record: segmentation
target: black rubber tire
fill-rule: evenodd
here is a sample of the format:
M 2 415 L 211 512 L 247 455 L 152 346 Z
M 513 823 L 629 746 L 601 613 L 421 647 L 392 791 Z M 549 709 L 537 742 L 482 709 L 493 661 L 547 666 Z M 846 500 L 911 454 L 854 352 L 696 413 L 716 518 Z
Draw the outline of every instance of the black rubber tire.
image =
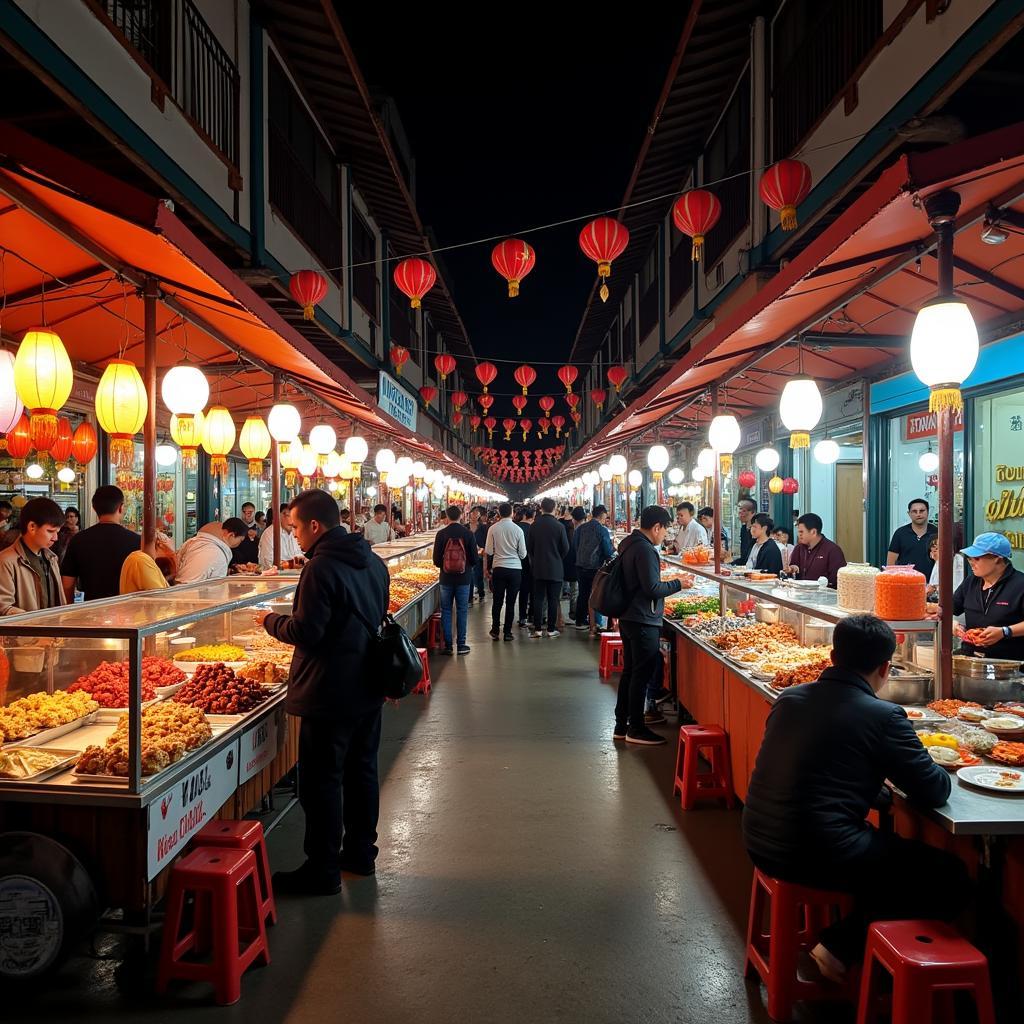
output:
M 60 965 L 77 942 L 95 927 L 99 911 L 97 893 L 91 877 L 76 857 L 65 847 L 51 838 L 32 832 L 10 832 L 0 834 L 0 982 L 17 983 L 40 978 Z

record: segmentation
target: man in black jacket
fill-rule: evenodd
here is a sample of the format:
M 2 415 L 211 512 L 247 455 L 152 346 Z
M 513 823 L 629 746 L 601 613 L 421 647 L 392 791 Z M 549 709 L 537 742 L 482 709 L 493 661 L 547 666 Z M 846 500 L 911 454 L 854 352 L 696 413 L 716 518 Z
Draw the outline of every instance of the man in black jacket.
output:
M 554 515 L 555 503 L 552 498 L 544 498 L 541 503 L 541 514 L 533 524 L 527 537 L 527 547 L 533 580 L 533 598 L 532 602 L 534 622 L 531 638 L 540 638 L 543 634 L 545 602 L 547 606 L 547 636 L 556 637 L 560 634 L 557 625 L 564 571 L 563 560 L 569 549 L 568 539 L 561 523 Z
M 468 606 L 475 565 L 479 562 L 474 534 L 459 522 L 462 512 L 458 506 L 453 505 L 447 509 L 446 514 L 449 524 L 435 535 L 433 550 L 433 564 L 440 569 L 440 606 L 442 626 L 445 644 L 444 654 L 449 655 L 453 654 L 452 635 L 452 602 L 456 604 L 457 630 L 457 651 L 460 656 L 471 653 L 466 641 Z
M 277 892 L 332 894 L 340 891 L 342 870 L 365 875 L 374 874 L 379 806 L 378 755 L 383 697 L 364 669 L 371 632 L 382 620 L 388 608 L 390 580 L 387 568 L 362 537 L 340 529 L 338 505 L 329 492 L 314 489 L 300 493 L 289 506 L 296 538 L 308 561 L 300 577 L 291 615 L 262 612 L 256 617 L 270 635 L 295 647 L 289 676 L 286 711 L 301 718 L 298 767 L 300 803 L 305 813 L 305 863 L 298 869 L 273 875 Z
M 873 828 L 865 819 L 872 806 L 889 798 L 882 784 L 888 779 L 913 802 L 928 809 L 945 804 L 951 788 L 948 772 L 933 762 L 901 707 L 875 696 L 888 678 L 897 638 L 888 624 L 869 614 L 841 619 L 834 629 L 831 667 L 816 682 L 790 688 L 779 696 L 770 714 L 744 806 L 743 829 L 748 851 L 755 865 L 770 876 L 803 885 L 852 893 L 856 904 L 851 915 L 824 930 L 811 954 L 825 977 L 842 982 L 847 966 L 861 960 L 868 926 L 873 920 L 955 917 L 967 891 L 967 875 L 961 860 L 937 848 Z
M 668 511 L 660 506 L 650 506 L 642 510 L 640 526 L 618 546 L 625 589 L 632 599 L 625 612 L 619 617 L 624 659 L 615 712 L 614 739 L 641 745 L 663 745 L 667 740 L 646 726 L 644 719 L 644 707 L 647 688 L 657 670 L 661 658 L 660 638 L 665 598 L 683 588 L 679 579 L 662 582 L 660 575 L 660 557 L 658 553 L 671 520 Z

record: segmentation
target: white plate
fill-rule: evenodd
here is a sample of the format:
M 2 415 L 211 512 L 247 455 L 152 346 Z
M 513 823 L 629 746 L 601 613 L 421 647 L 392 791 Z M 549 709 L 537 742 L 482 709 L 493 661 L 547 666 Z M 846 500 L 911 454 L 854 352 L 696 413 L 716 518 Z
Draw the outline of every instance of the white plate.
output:
M 802 589 L 822 589 L 823 586 L 820 580 L 789 580 L 787 585 Z
M 999 793 L 1024 793 L 1024 770 L 1007 767 L 994 767 L 985 765 L 960 768 L 957 772 L 958 778 L 972 785 Z M 1001 785 L 996 784 L 1001 780 L 1010 784 Z
M 165 699 L 172 696 L 179 691 L 186 681 L 182 680 L 181 682 L 163 687 L 156 687 L 154 691 L 158 698 Z
M 1004 735 L 1015 734 L 1024 730 L 1024 719 L 1017 716 L 1001 714 L 980 723 L 981 727 L 994 734 L 999 735 Z M 995 726 L 991 722 L 1004 719 L 1008 721 L 1013 719 L 1014 725 L 1003 728 Z
M 774 674 L 755 670 L 750 670 L 750 675 L 757 680 L 765 682 L 771 682 L 775 678 Z
M 942 722 L 947 720 L 932 709 L 922 707 L 902 706 L 907 715 L 908 719 L 912 722 Z

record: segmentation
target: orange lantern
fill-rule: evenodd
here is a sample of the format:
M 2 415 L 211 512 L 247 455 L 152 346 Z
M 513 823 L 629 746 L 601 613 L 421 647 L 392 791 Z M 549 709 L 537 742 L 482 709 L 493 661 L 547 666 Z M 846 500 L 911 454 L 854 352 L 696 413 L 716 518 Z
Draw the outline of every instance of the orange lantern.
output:
M 510 298 L 518 295 L 521 280 L 531 272 L 535 264 L 535 250 L 523 240 L 513 238 L 500 242 L 492 251 L 491 260 L 495 270 L 508 281 L 508 294 Z
M 58 470 L 64 467 L 72 456 L 73 434 L 69 418 L 65 417 L 58 417 L 57 437 L 50 449 L 50 454 L 53 459 Z
M 318 272 L 310 269 L 304 269 L 292 274 L 289 283 L 289 289 L 292 296 L 303 309 L 303 319 L 309 321 L 314 320 L 314 307 L 323 300 L 327 293 L 328 287 L 326 278 Z
M 19 420 L 7 434 L 7 451 L 15 467 L 22 468 L 25 464 L 25 460 L 32 449 L 31 425 L 28 416 L 23 412 Z
M 244 423 L 239 436 L 239 448 L 248 461 L 249 476 L 251 480 L 259 480 L 263 475 L 264 461 L 270 453 L 272 440 L 268 427 L 261 416 L 255 415 L 247 418 Z
M 73 384 L 73 373 L 69 357 L 59 336 L 48 328 L 40 327 L 26 331 L 16 354 L 14 364 L 14 383 L 19 397 L 30 414 L 30 426 L 33 437 L 47 446 L 39 451 L 48 451 L 56 437 L 57 412 L 68 400 Z
M 524 364 L 516 368 L 514 374 L 514 378 L 521 387 L 523 396 L 527 396 L 529 386 L 533 384 L 537 377 L 536 371 L 529 365 Z
M 611 366 L 607 371 L 607 380 L 614 386 L 616 393 L 620 392 L 622 386 L 628 376 L 628 372 L 624 366 Z
M 204 416 L 203 412 L 198 412 L 193 415 L 182 415 L 172 414 L 170 422 L 170 432 L 172 440 L 178 445 L 181 452 L 183 467 L 190 469 L 195 469 L 197 464 L 197 455 L 202 439 Z
M 98 439 L 95 429 L 89 421 L 83 421 L 75 430 L 72 439 L 72 455 L 79 466 L 85 466 L 95 457 L 98 447 Z
M 228 409 L 223 406 L 212 406 L 204 418 L 201 446 L 211 456 L 210 473 L 224 479 L 228 468 L 227 456 L 233 447 L 236 439 L 236 430 L 234 422 Z
M 607 392 L 602 388 L 595 388 L 590 391 L 590 396 L 596 407 L 599 411 L 603 409 L 607 396 Z
M 432 265 L 424 259 L 414 257 L 401 261 L 396 267 L 393 274 L 393 278 L 397 287 L 411 300 L 411 308 L 416 309 L 421 308 L 421 299 L 436 283 L 437 275 Z
M 485 396 L 488 392 L 488 386 L 496 379 L 498 371 L 495 365 L 489 362 L 481 362 L 475 368 L 475 374 L 479 382 L 482 385 Z
M 447 353 L 441 353 L 434 357 L 434 365 L 439 374 L 441 382 L 446 380 L 448 375 L 454 372 L 456 368 L 456 362 L 455 357 Z
M 390 358 L 395 368 L 396 376 L 400 376 L 404 365 L 410 359 L 410 353 L 405 347 L 398 345 L 392 345 L 390 349 Z
M 622 254 L 628 244 L 630 231 L 620 222 L 610 217 L 600 217 L 585 226 L 579 235 L 579 243 L 583 253 L 598 264 L 598 274 L 602 282 L 599 292 L 602 301 L 606 302 L 609 295 L 609 290 L 605 282 L 610 276 L 612 262 Z

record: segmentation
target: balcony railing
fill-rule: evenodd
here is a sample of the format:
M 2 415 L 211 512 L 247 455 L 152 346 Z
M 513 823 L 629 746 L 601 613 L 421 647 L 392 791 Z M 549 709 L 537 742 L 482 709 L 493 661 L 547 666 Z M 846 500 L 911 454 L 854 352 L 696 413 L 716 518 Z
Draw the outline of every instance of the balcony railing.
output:
M 659 310 L 661 292 L 660 283 L 656 275 L 641 298 L 639 305 L 639 338 L 641 346 L 650 332 L 659 322 L 660 308 Z
M 723 180 L 713 185 L 714 192 L 721 202 L 722 212 L 719 220 L 707 235 L 704 245 L 703 266 L 709 271 L 749 223 L 750 210 L 749 177 L 745 172 L 746 167 L 738 162 L 724 172 Z
M 674 310 L 685 296 L 691 291 L 693 280 L 693 263 L 691 255 L 692 247 L 688 239 L 683 238 L 675 247 L 671 253 L 669 261 L 669 309 Z

